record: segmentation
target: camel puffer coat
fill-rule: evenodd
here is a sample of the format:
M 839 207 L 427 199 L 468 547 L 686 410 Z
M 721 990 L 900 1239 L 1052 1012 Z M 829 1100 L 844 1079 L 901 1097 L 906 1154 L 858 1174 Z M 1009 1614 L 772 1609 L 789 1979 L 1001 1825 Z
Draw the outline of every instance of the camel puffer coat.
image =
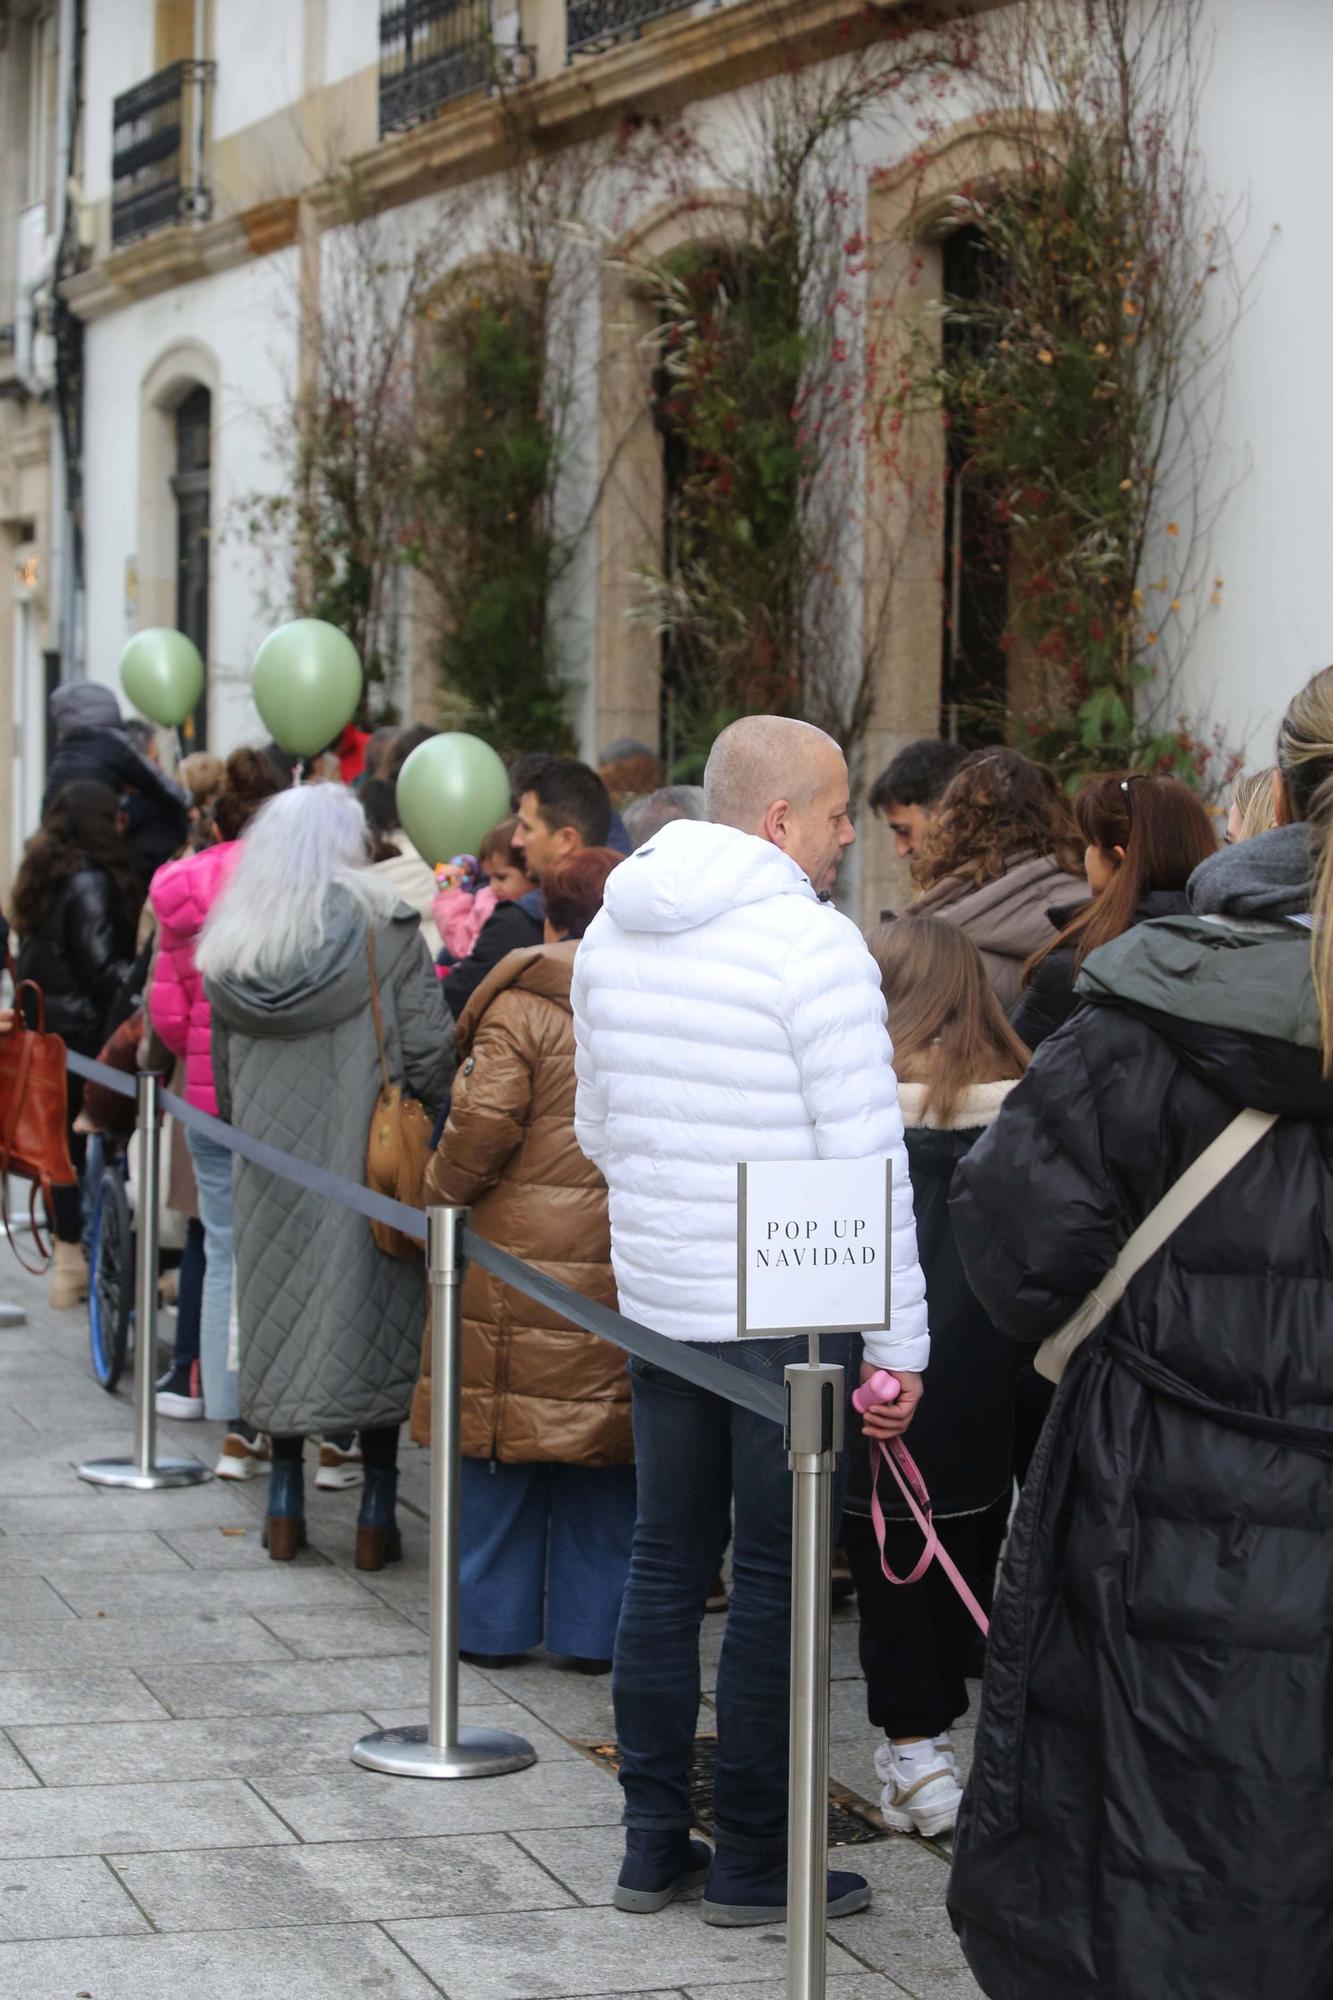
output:
M 456 1030 L 460 1063 L 446 1129 L 426 1175 L 427 1200 L 470 1206 L 473 1231 L 601 1304 L 617 1305 L 611 1268 L 607 1192 L 602 1175 L 581 1153 L 574 1134 L 575 1079 L 571 987 L 576 943 L 568 942 L 511 952 L 494 968 L 469 1001 Z M 574 1326 L 471 1263 L 464 1281 L 461 1450 L 465 1457 L 510 1463 L 544 1461 L 600 1467 L 631 1462 L 630 1388 L 624 1352 Z M 430 1443 L 430 1349 L 427 1341 L 412 1416 L 412 1437 Z

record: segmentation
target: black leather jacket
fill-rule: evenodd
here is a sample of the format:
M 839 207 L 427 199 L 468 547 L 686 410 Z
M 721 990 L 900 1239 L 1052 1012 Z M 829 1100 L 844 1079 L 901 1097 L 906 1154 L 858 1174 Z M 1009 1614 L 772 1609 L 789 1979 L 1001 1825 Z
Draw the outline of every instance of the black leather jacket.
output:
M 102 869 L 87 865 L 56 885 L 39 927 L 23 939 L 16 959 L 17 978 L 34 980 L 45 992 L 47 1030 L 61 1035 L 71 1049 L 95 1057 L 103 1045 L 109 1009 L 134 960 L 134 930 L 130 912 L 125 910 L 113 881 Z

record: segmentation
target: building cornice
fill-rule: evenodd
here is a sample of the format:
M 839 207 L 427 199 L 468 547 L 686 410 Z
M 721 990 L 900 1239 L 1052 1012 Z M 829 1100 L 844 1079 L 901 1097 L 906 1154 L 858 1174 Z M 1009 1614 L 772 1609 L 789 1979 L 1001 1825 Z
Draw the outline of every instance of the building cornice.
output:
M 86 323 L 103 317 L 136 300 L 149 297 L 291 246 L 296 241 L 298 202 L 293 196 L 259 204 L 239 214 L 199 224 L 181 223 L 144 238 L 111 255 L 64 282 L 61 289 L 74 314 Z

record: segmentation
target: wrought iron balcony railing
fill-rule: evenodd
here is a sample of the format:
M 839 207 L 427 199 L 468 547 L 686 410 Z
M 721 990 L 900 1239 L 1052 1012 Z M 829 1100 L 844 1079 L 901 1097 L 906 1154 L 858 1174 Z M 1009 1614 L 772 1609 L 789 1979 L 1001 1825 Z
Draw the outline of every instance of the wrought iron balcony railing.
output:
M 646 24 L 690 6 L 693 0 L 566 0 L 566 45 L 569 56 L 597 53 L 613 46 L 619 41 L 637 36 Z
M 519 83 L 531 80 L 533 52 L 522 44 L 498 46 L 492 29 L 491 0 L 398 0 L 382 7 L 380 22 L 380 136 L 427 121 L 453 100 L 503 81 Z
M 206 94 L 215 70 L 212 62 L 183 60 L 172 64 L 113 100 L 112 239 L 114 248 L 182 220 L 203 220 L 212 213 L 212 195 L 203 174 L 203 147 Z

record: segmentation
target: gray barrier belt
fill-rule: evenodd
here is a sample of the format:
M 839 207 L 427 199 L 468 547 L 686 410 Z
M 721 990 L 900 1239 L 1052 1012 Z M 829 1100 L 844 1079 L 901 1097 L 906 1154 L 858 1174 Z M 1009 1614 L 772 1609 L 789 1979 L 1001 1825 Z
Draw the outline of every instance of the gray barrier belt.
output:
M 745 1373 L 689 1344 L 667 1337 L 589 1299 L 466 1229 L 463 1237 L 465 1254 L 493 1275 L 587 1331 L 701 1388 L 782 1425 L 787 1421 L 785 1387 Z M 254 1164 L 321 1197 L 340 1204 L 425 1242 L 426 1218 L 422 1211 L 384 1196 L 327 1169 L 250 1136 L 189 1104 L 173 1092 L 162 1090 L 160 1103 L 181 1125 L 200 1133 Z M 133 1100 L 138 1097 L 135 1079 L 120 1071 L 67 1050 L 66 1062 L 72 1072 Z

